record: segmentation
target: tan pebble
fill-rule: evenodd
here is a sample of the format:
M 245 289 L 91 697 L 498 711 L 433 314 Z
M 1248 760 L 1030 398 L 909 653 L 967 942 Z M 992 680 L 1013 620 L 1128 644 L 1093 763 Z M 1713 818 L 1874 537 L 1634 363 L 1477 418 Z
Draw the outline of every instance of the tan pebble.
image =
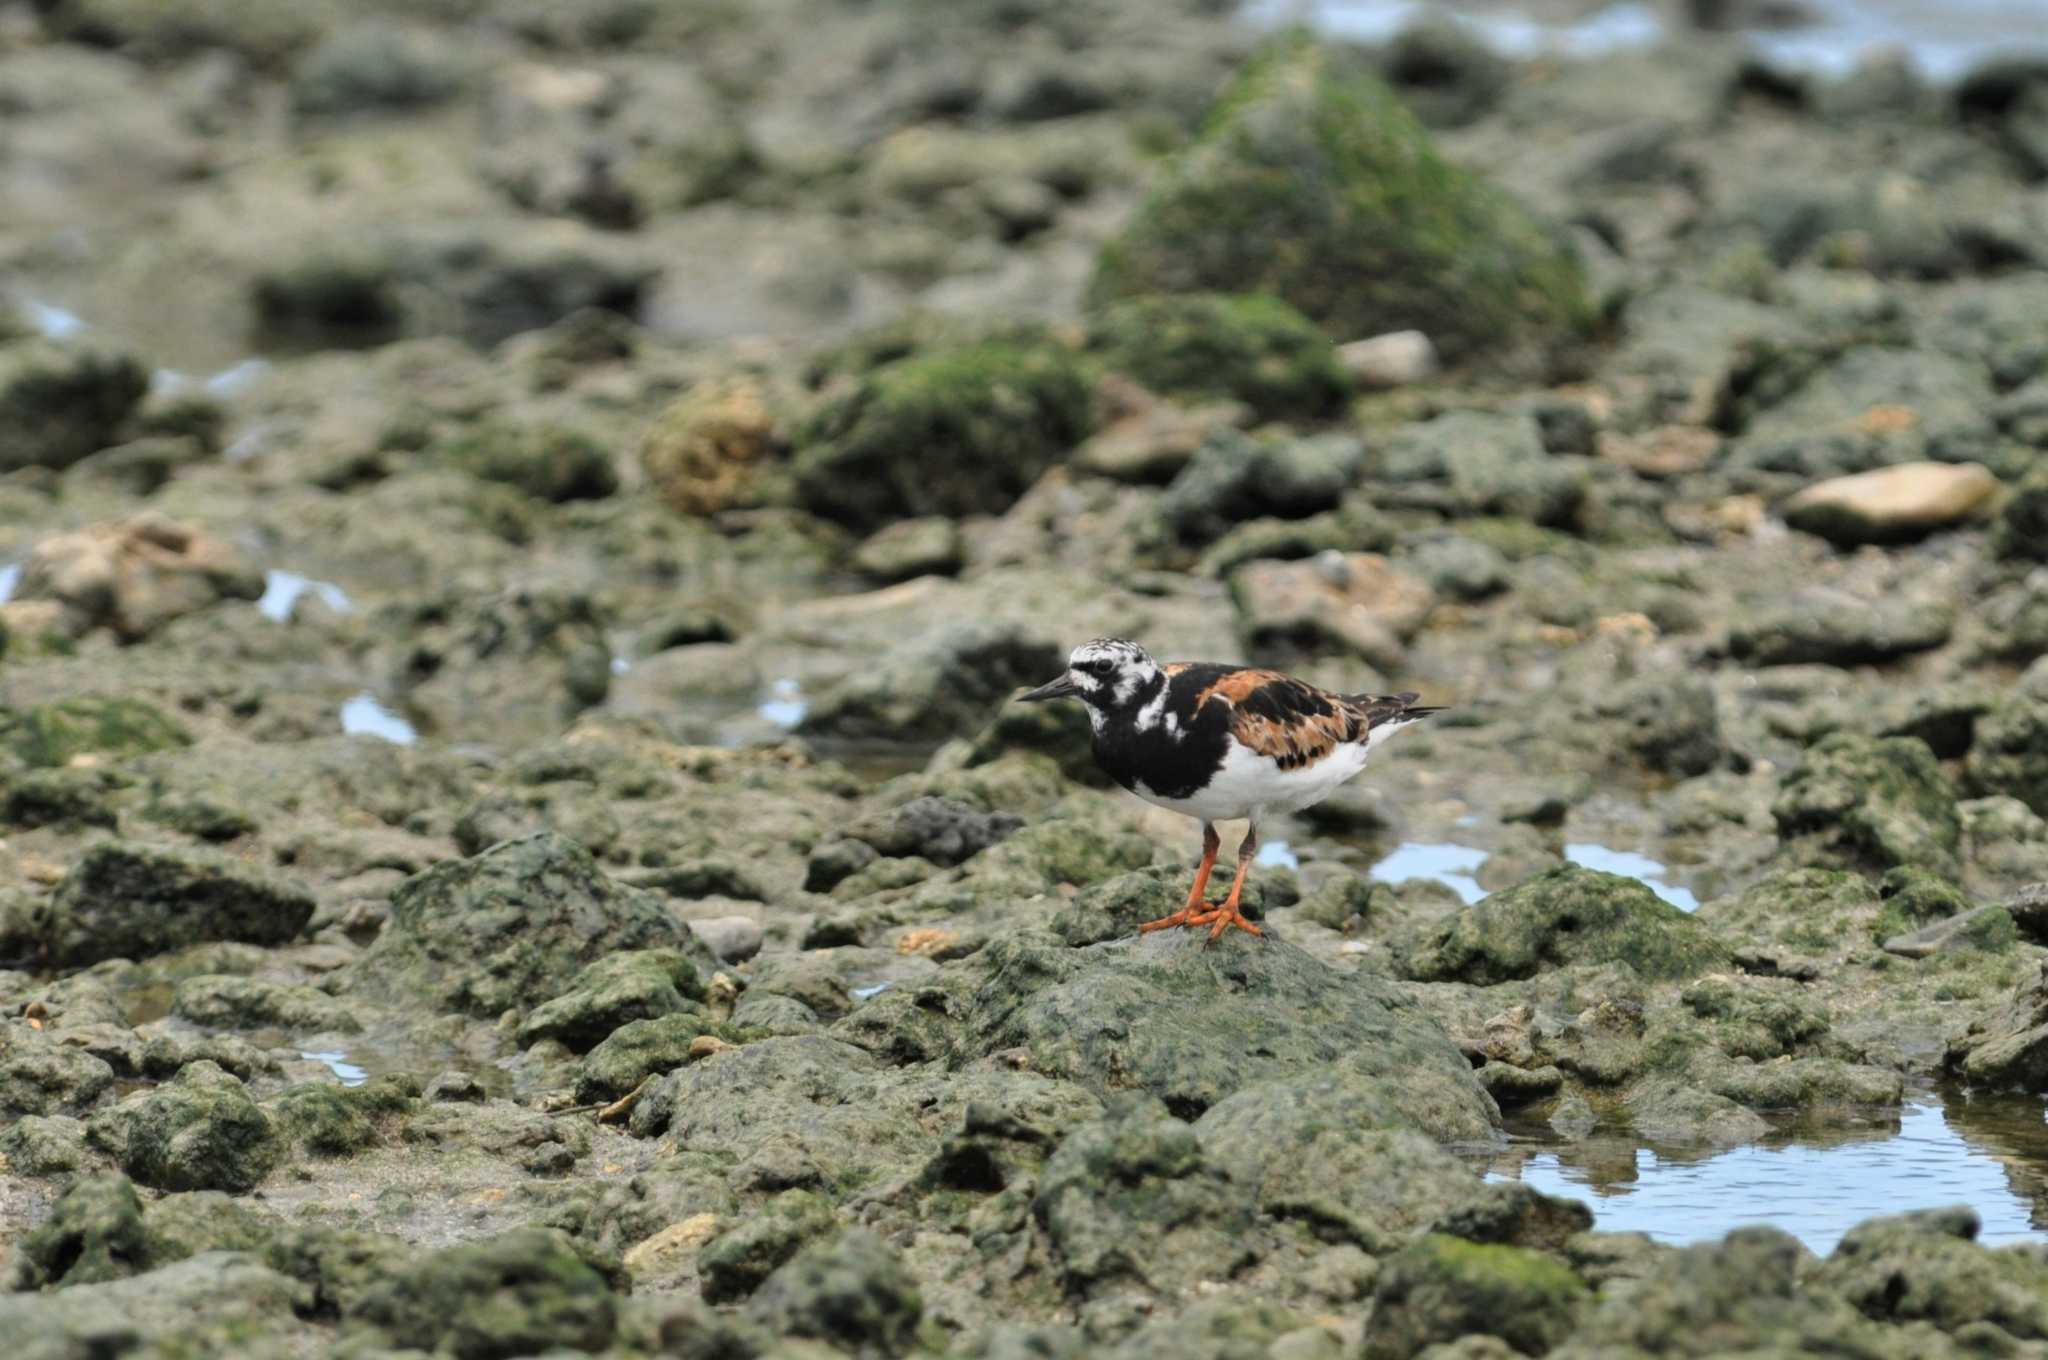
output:
M 688 1056 L 691 1061 L 700 1060 L 731 1049 L 735 1046 L 712 1035 L 700 1035 L 692 1040 L 688 1050 Z
M 959 937 L 956 932 L 938 928 L 921 928 L 908 931 L 897 939 L 895 947 L 898 953 L 904 955 L 937 955 L 958 942 Z

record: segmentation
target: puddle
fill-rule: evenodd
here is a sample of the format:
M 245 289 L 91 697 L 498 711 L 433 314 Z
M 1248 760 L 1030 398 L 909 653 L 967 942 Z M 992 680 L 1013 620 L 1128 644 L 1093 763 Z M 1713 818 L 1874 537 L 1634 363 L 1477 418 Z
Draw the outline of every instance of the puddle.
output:
M 412 745 L 418 740 L 418 733 L 412 724 L 383 705 L 374 695 L 366 691 L 356 695 L 344 703 L 340 710 L 341 727 L 345 734 L 371 736 L 402 745 Z
M 270 371 L 271 363 L 259 358 L 247 358 L 210 375 L 198 377 L 173 369 L 157 369 L 152 376 L 152 389 L 156 395 L 163 397 L 176 396 L 196 389 L 214 397 L 231 398 L 248 391 Z
M 352 612 L 352 604 L 345 592 L 333 583 L 311 579 L 294 572 L 273 569 L 266 573 L 264 594 L 257 603 L 257 608 L 265 617 L 277 622 L 288 622 L 297 601 L 310 591 L 335 613 L 346 614 Z
M 367 1079 L 367 1073 L 363 1068 L 348 1061 L 346 1053 L 339 1051 L 302 1051 L 301 1056 L 309 1060 L 320 1062 L 334 1072 L 344 1086 L 361 1086 Z
M 81 318 L 67 309 L 31 299 L 24 299 L 18 304 L 30 323 L 42 337 L 55 341 L 69 339 L 85 329 L 85 324 Z
M 1259 846 L 1259 853 L 1252 857 L 1252 863 L 1262 865 L 1269 869 L 1299 869 L 1301 865 L 1301 856 L 1294 853 L 1294 848 L 1285 841 L 1267 841 Z
M 4 603 L 11 599 L 19 584 L 23 569 L 20 563 L 9 563 L 0 566 L 0 603 Z
M 1669 870 L 1664 864 L 1638 852 L 1614 850 L 1596 843 L 1567 843 L 1564 854 L 1567 861 L 1589 868 L 1633 878 L 1641 882 L 1661 899 L 1686 912 L 1696 911 L 1700 901 L 1690 889 L 1665 882 Z
M 628 673 L 631 668 L 631 662 L 626 656 L 615 654 L 610 657 L 609 665 L 610 673 L 616 677 Z
M 1458 844 L 1406 842 L 1371 867 L 1368 875 L 1372 880 L 1396 884 L 1413 879 L 1427 879 L 1447 885 L 1466 903 L 1476 902 L 1487 894 L 1473 875 L 1487 857 L 1487 852 Z
M 891 983 L 885 981 L 874 985 L 850 989 L 850 995 L 857 1000 L 864 1001 L 871 999 L 885 991 L 890 987 Z
M 782 728 L 793 729 L 805 716 L 810 706 L 795 678 L 785 677 L 775 681 L 771 687 L 769 699 L 761 703 L 756 710 L 759 717 Z
M 1748 1146 L 1694 1156 L 1636 1145 L 1631 1140 L 1598 1138 L 1535 1153 L 1515 1168 L 1489 1170 L 1487 1180 L 1519 1180 L 1544 1193 L 1583 1201 L 1592 1209 L 1599 1230 L 1640 1232 L 1673 1245 L 1716 1239 L 1743 1225 L 1768 1224 L 1792 1233 L 1819 1256 L 1829 1254 L 1847 1229 L 1871 1217 L 1967 1203 L 1983 1221 L 1979 1240 L 1991 1244 L 2047 1239 L 2048 1216 L 2037 1210 L 2008 1142 L 2027 1147 L 2031 1158 L 2048 1151 L 2048 1133 L 2039 1099 L 1974 1100 L 1967 1112 L 1929 1098 L 1872 1127 L 1846 1133 L 1834 1141 L 1810 1140 Z M 2005 1132 L 1981 1137 L 1980 1124 Z
M 1921 71 L 1935 80 L 1953 80 L 1986 59 L 2046 51 L 2038 0 L 1805 0 L 1811 23 L 1738 30 L 1759 54 L 1780 67 L 1838 76 L 1853 70 L 1868 54 L 1888 50 L 1905 52 Z M 1668 31 L 1657 6 L 1624 0 L 1560 22 L 1549 22 L 1505 8 L 1450 16 L 1505 56 L 1523 58 L 1547 54 L 1584 58 L 1651 47 L 1671 36 L 1683 40 L 1686 30 Z M 1429 0 L 1253 0 L 1243 10 L 1253 24 L 1276 26 L 1305 21 L 1334 36 L 1365 43 L 1383 43 L 1423 17 L 1442 17 L 1446 7 Z

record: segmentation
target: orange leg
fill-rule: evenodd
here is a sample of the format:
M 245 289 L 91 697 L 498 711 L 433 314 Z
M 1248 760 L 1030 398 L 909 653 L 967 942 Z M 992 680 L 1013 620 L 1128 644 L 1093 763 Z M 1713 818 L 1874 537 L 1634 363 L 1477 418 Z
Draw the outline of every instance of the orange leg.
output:
M 1220 839 L 1213 825 L 1204 822 L 1203 856 L 1186 902 L 1180 911 L 1167 917 L 1141 924 L 1139 928 L 1140 934 L 1176 926 L 1191 924 L 1198 907 L 1205 905 L 1204 899 L 1211 872 L 1220 849 Z
M 1209 936 L 1212 942 L 1234 926 L 1256 935 L 1264 934 L 1261 928 L 1251 923 L 1241 914 L 1240 901 L 1243 885 L 1258 847 L 1255 822 L 1248 830 L 1238 852 L 1238 865 L 1231 889 L 1225 900 L 1212 909 L 1186 917 L 1185 924 L 1191 926 L 1212 925 Z

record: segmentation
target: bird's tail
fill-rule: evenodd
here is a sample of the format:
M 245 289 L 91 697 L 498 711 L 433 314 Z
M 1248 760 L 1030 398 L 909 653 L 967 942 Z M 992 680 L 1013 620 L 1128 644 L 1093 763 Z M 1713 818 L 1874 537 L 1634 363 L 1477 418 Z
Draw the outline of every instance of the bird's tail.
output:
M 1417 692 L 1408 692 L 1396 695 L 1377 695 L 1363 694 L 1346 696 L 1347 700 L 1358 708 L 1366 718 L 1369 726 L 1375 727 L 1391 722 L 1406 722 L 1421 719 L 1446 710 L 1446 706 L 1421 706 L 1414 702 L 1421 697 Z

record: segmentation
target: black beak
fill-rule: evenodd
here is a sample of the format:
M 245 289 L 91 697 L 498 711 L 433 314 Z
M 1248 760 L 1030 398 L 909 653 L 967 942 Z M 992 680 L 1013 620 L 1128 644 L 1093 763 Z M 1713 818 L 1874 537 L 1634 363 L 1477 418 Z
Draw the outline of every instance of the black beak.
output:
M 1078 688 L 1065 673 L 1046 684 L 1016 696 L 1016 702 L 1035 702 L 1072 696 L 1078 692 Z

